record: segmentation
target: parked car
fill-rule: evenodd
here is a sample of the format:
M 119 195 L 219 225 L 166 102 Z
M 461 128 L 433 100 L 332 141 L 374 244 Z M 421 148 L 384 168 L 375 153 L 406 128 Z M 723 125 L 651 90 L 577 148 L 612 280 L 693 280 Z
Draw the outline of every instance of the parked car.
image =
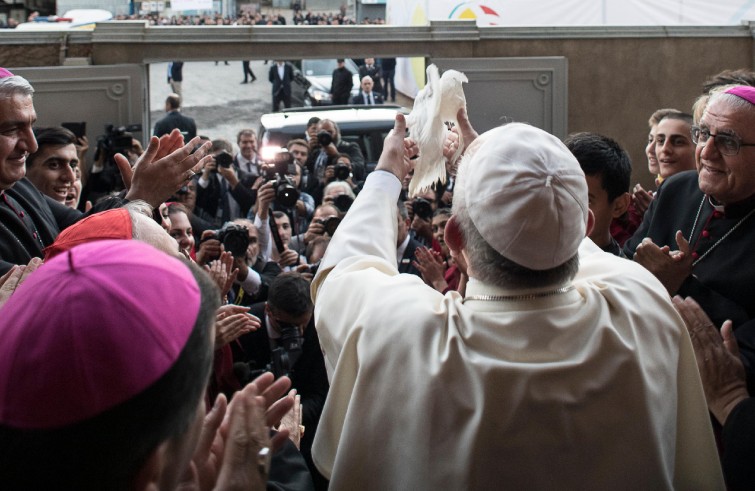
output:
M 266 146 L 285 147 L 289 140 L 297 138 L 306 138 L 306 124 L 313 117 L 333 120 L 339 127 L 342 139 L 359 145 L 364 155 L 368 173 L 374 168 L 382 151 L 384 138 L 394 125 L 395 116 L 398 111 L 408 115 L 409 109 L 394 105 L 380 105 L 376 106 L 339 106 L 287 109 L 281 112 L 265 114 L 261 116 L 258 134 L 262 147 Z
M 292 63 L 296 67 L 292 91 L 292 105 L 296 107 L 307 107 L 327 105 L 332 105 L 332 100 L 330 92 L 333 71 L 337 68 L 337 59 L 307 59 Z M 357 64 L 351 59 L 345 59 L 345 66 L 353 75 L 353 85 L 351 93 L 352 97 L 359 92 L 360 84 Z

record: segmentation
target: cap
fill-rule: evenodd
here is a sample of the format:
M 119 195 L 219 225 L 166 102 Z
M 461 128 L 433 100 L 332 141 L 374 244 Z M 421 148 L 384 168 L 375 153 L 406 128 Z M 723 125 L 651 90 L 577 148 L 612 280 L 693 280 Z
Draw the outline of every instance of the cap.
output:
M 579 245 L 585 236 L 588 211 L 588 193 L 585 177 L 577 160 L 560 140 L 544 131 L 526 124 L 512 123 L 491 130 L 480 136 L 468 159 L 463 161 L 457 186 L 461 187 L 469 216 L 486 242 L 503 256 L 529 269 L 544 270 L 559 266 L 576 254 Z
M 93 214 L 75 223 L 62 231 L 51 245 L 45 248 L 45 261 L 78 245 L 96 240 L 116 239 L 125 240 L 131 240 L 133 235 L 131 218 L 127 209 L 121 208 L 116 208 Z
M 755 105 L 755 87 L 749 86 L 740 85 L 740 86 L 733 87 L 726 90 L 725 93 L 735 95 Z
M 8 70 L 4 68 L 0 67 L 0 79 L 14 76 L 14 74 Z
M 0 318 L 0 424 L 23 429 L 49 429 L 63 427 L 89 419 L 130 399 L 161 378 L 174 364 L 189 338 L 199 313 L 201 298 L 199 287 L 187 265 L 142 242 L 130 240 L 104 240 L 81 245 L 63 253 L 45 263 L 22 284 L 4 306 Z

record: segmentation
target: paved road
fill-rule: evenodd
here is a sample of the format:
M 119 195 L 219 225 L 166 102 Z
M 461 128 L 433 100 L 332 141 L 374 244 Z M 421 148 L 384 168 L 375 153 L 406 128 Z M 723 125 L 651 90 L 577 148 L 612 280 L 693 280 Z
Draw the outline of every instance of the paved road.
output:
M 240 129 L 249 127 L 258 130 L 260 115 L 271 111 L 271 85 L 267 78 L 270 65 L 265 65 L 263 61 L 251 61 L 251 67 L 258 80 L 253 83 L 241 84 L 243 78 L 241 61 L 229 61 L 227 66 L 221 60 L 216 66 L 214 62 L 188 62 L 184 64 L 183 72 L 184 80 L 182 85 L 183 97 L 183 114 L 196 119 L 198 134 L 207 136 L 212 139 L 225 138 L 235 143 L 235 136 Z M 167 63 L 150 64 L 150 114 L 152 126 L 164 113 L 164 102 L 171 90 L 167 80 Z
M 224 138 L 235 144 L 235 138 L 238 131 L 244 128 L 251 128 L 258 131 L 260 116 L 272 110 L 272 86 L 268 79 L 270 64 L 265 65 L 263 61 L 251 61 L 251 68 L 258 79 L 253 83 L 241 84 L 243 77 L 241 61 L 229 61 L 227 66 L 222 60 L 217 65 L 213 62 L 188 62 L 184 64 L 183 71 L 184 80 L 182 85 L 183 97 L 183 114 L 196 119 L 198 134 L 207 136 L 211 139 Z M 150 64 L 150 115 L 152 129 L 155 122 L 164 115 L 164 103 L 171 90 L 167 80 L 167 63 Z M 398 93 L 398 103 L 411 108 L 412 100 Z

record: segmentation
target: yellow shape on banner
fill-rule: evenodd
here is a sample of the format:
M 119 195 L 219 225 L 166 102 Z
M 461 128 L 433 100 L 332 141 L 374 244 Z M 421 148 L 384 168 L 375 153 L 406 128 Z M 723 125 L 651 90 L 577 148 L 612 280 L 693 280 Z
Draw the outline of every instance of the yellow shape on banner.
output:
M 410 58 L 410 63 L 412 75 L 418 89 L 424 88 L 425 84 L 425 70 L 426 72 L 425 59 L 422 57 Z M 422 6 L 418 4 L 413 13 L 411 20 L 411 25 L 420 26 L 426 26 L 428 23 L 427 15 Z
M 472 9 L 468 8 L 461 12 L 461 13 L 458 18 L 461 19 L 473 19 L 471 20 L 477 19 L 477 15 L 474 13 Z

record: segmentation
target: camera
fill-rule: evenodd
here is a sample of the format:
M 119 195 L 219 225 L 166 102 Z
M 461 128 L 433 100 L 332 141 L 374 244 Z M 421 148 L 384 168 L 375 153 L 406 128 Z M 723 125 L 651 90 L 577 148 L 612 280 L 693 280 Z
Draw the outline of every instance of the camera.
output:
M 333 200 L 333 205 L 342 213 L 346 213 L 350 208 L 354 201 L 354 199 L 349 196 L 345 194 L 337 195 Z
M 117 127 L 112 124 L 107 124 L 105 127 L 105 134 L 98 137 L 96 143 L 96 149 L 94 157 L 96 161 L 102 160 L 104 168 L 98 177 L 96 184 L 93 180 L 91 191 L 98 195 L 116 190 L 117 191 L 123 189 L 123 181 L 118 168 L 115 164 L 114 155 L 120 153 L 125 154 L 132 149 L 134 136 L 132 132 L 142 131 L 142 126 L 138 124 Z
M 284 323 L 279 321 L 278 324 L 280 329 L 281 335 L 278 341 L 278 347 L 272 350 L 271 355 L 271 362 L 268 369 L 274 374 L 276 378 L 289 374 L 292 370 L 294 365 L 301 355 L 302 352 L 303 338 L 298 326 L 291 324 Z
M 341 221 L 340 217 L 332 216 L 323 220 L 318 220 L 323 226 L 324 230 L 328 235 L 332 237 Z
M 334 176 L 336 180 L 340 181 L 344 181 L 348 179 L 351 174 L 351 170 L 348 165 L 339 162 L 334 164 L 327 164 L 330 165 L 334 165 Z
M 424 220 L 428 221 L 432 220 L 433 211 L 431 203 L 427 200 L 423 198 L 415 198 L 412 204 L 413 214 Z
M 333 142 L 333 138 L 331 134 L 327 131 L 322 130 L 317 133 L 317 140 L 319 145 L 324 147 L 329 145 Z
M 233 162 L 233 158 L 231 154 L 224 150 L 214 156 L 215 161 L 218 167 L 230 168 Z
M 275 196 L 276 203 L 281 206 L 287 208 L 293 207 L 299 199 L 299 193 L 291 176 L 296 174 L 296 162 L 292 154 L 285 149 L 274 154 L 271 159 L 264 161 L 268 165 L 264 166 L 265 180 L 274 182 Z
M 114 155 L 118 153 L 125 153 L 132 148 L 133 132 L 141 132 L 142 128 L 141 124 L 136 124 L 116 127 L 112 124 L 105 125 L 105 134 L 98 137 L 97 142 L 97 148 L 94 159 L 98 159 L 103 153 L 106 162 L 111 161 Z
M 201 240 L 200 244 L 206 240 L 217 239 L 223 244 L 224 250 L 229 252 L 236 258 L 245 258 L 249 244 L 248 227 L 232 223 L 226 223 L 221 229 L 213 231 L 212 235 L 208 235 Z
M 292 324 L 283 323 L 279 321 L 278 324 L 280 328 L 281 335 L 278 341 L 278 346 L 271 351 L 271 362 L 264 367 L 256 368 L 253 362 L 250 364 L 242 362 L 234 363 L 233 368 L 234 373 L 241 384 L 246 385 L 260 375 L 268 371 L 272 372 L 276 379 L 282 376 L 287 376 L 291 374 L 293 367 L 301 355 L 303 350 L 303 337 L 298 327 Z

